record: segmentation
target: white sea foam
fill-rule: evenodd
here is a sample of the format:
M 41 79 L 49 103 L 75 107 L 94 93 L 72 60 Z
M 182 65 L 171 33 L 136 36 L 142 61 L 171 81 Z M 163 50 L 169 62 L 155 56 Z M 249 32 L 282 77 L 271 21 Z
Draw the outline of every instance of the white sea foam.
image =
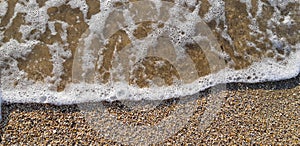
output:
M 34 82 L 26 77 L 27 73 L 18 68 L 17 58 L 25 58 L 30 53 L 34 46 L 40 42 L 37 40 L 28 40 L 25 42 L 19 42 L 13 39 L 6 43 L 1 44 L 0 51 L 0 65 L 2 74 L 1 79 L 3 100 L 7 102 L 29 102 L 63 104 L 71 104 L 85 102 L 92 102 L 106 100 L 112 101 L 125 99 L 134 100 L 159 100 L 190 95 L 197 93 L 215 85 L 234 82 L 240 82 L 253 83 L 286 79 L 294 77 L 300 73 L 300 41 L 293 45 L 288 42 L 287 39 L 273 32 L 271 28 L 280 24 L 292 25 L 296 22 L 289 16 L 283 16 L 276 10 L 271 18 L 268 22 L 268 30 L 265 35 L 271 42 L 270 50 L 275 50 L 277 47 L 292 53 L 288 56 L 280 54 L 285 59 L 279 62 L 274 58 L 265 58 L 260 61 L 254 63 L 245 69 L 239 70 L 234 70 L 227 67 L 223 69 L 203 77 L 199 77 L 191 82 L 187 83 L 180 82 L 174 85 L 162 87 L 156 86 L 152 86 L 149 88 L 141 88 L 129 85 L 127 82 L 114 82 L 111 80 L 108 84 L 90 83 L 80 82 L 68 84 L 64 91 L 58 92 L 53 87 L 57 86 L 61 80 L 60 78 L 63 73 L 63 65 L 64 61 L 72 56 L 71 52 L 63 49 L 65 44 L 56 44 L 48 45 L 50 53 L 52 57 L 50 61 L 53 62 L 53 77 L 47 77 L 44 82 Z M 164 13 L 155 10 L 166 11 L 162 5 L 164 4 L 157 0 L 150 9 L 149 14 L 137 14 L 132 15 L 130 11 L 121 11 L 119 16 L 117 11 L 113 8 L 113 1 L 101 1 L 101 12 L 92 16 L 88 21 L 86 17 L 88 8 L 84 0 L 75 0 L 69 2 L 72 8 L 79 8 L 83 13 L 85 17 L 85 21 L 89 24 L 89 32 L 81 40 L 83 43 L 83 48 L 79 49 L 77 53 L 82 55 L 82 63 L 79 67 L 84 71 L 77 70 L 81 73 L 78 78 L 81 82 L 80 76 L 85 76 L 86 71 L 91 71 L 96 60 L 93 55 L 93 50 L 86 49 L 92 45 L 92 39 L 96 38 L 103 41 L 102 45 L 106 44 L 108 39 L 115 31 L 127 25 L 126 31 L 133 44 L 142 48 L 146 48 L 160 43 L 155 42 L 156 38 L 165 31 L 169 33 L 171 39 L 182 42 L 175 45 L 177 58 L 170 62 L 180 63 L 180 57 L 186 57 L 181 49 L 185 42 L 190 42 L 190 36 L 194 37 L 194 40 L 199 42 L 212 39 L 210 43 L 207 43 L 211 51 L 224 60 L 229 56 L 217 47 L 217 40 L 213 37 L 211 31 L 205 31 L 197 28 L 197 22 L 204 22 L 217 21 L 218 33 L 232 44 L 233 42 L 232 38 L 228 35 L 225 14 L 224 15 L 225 3 L 221 0 L 208 0 L 212 6 L 202 20 L 192 12 L 184 14 L 179 12 L 187 12 L 187 10 L 178 11 L 180 5 L 186 2 L 188 6 L 195 6 L 196 10 L 201 4 L 196 5 L 196 1 L 179 1 L 177 7 L 166 3 L 170 16 L 156 15 L 150 13 L 160 14 Z M 18 12 L 23 12 L 27 14 L 24 20 L 35 23 L 21 26 L 20 30 L 23 39 L 28 37 L 30 31 L 37 28 L 44 32 L 47 26 L 53 35 L 57 33 L 54 27 L 55 22 L 63 24 L 64 35 L 62 35 L 62 39 L 65 43 L 67 39 L 67 33 L 66 29 L 70 24 L 60 21 L 48 22 L 49 17 L 46 12 L 49 7 L 62 5 L 66 2 L 62 0 L 53 0 L 47 1 L 44 7 L 38 9 L 36 1 L 31 1 L 25 6 L 18 5 L 15 10 L 15 13 L 11 21 L 6 27 L 8 28 L 11 24 L 12 20 Z M 152 20 L 159 19 L 160 21 L 169 25 L 176 25 L 176 27 L 167 27 L 163 30 L 158 29 L 142 41 L 136 39 L 132 33 L 137 26 L 135 21 L 146 20 L 144 19 Z M 255 33 L 262 33 L 256 21 L 262 10 L 262 6 L 266 4 L 260 1 L 258 2 L 258 12 L 256 16 L 252 16 L 249 11 L 252 7 L 248 0 L 240 0 L 247 5 L 247 11 L 252 22 L 249 28 Z M 133 51 L 129 58 L 128 62 L 133 58 L 144 58 L 147 54 L 147 49 L 141 49 L 138 51 Z M 288 3 L 298 3 L 295 1 L 291 1 L 278 2 L 268 1 L 274 7 L 278 6 L 284 9 Z M 0 16 L 5 15 L 7 6 L 1 4 L 0 11 Z M 117 66 L 110 71 L 120 74 L 124 69 Z M 117 15 L 125 20 L 117 19 L 116 22 L 112 20 L 111 15 Z M 183 30 L 185 35 L 176 35 L 178 30 Z M 252 47 L 256 47 L 255 43 L 250 41 L 246 43 Z M 101 55 L 97 58 L 98 64 L 102 63 Z M 103 47 L 96 51 L 97 55 L 101 54 Z M 219 27 L 221 20 L 224 26 L 222 31 Z M 119 24 L 111 30 L 112 26 L 107 24 Z M 214 59 L 208 58 L 209 62 L 213 63 Z M 134 5 L 130 4 L 130 7 L 134 7 L 139 4 Z M 202 34 L 202 36 L 195 36 L 195 34 Z M 127 77 L 120 77 L 122 81 Z M 15 81 L 19 81 L 17 85 L 14 85 Z M 36 11 L 40 15 L 34 15 Z M 278 20 L 283 18 L 282 23 Z M 8 65 L 10 68 L 3 68 Z M 120 61 L 116 58 L 115 62 Z M 145 18 L 139 18 L 140 15 Z M 161 56 L 167 58 L 170 56 Z
M 294 77 L 300 72 L 300 50 L 290 57 L 288 61 L 284 65 L 275 63 L 273 60 L 266 60 L 253 64 L 247 69 L 236 71 L 228 68 L 217 73 L 206 76 L 189 84 L 178 85 L 174 85 L 162 88 L 161 87 L 145 88 L 140 88 L 132 86 L 128 86 L 128 84 L 122 83 L 116 83 L 112 85 L 104 85 L 83 83 L 77 84 L 70 84 L 65 91 L 57 93 L 56 91 L 49 91 L 47 86 L 43 84 L 35 84 L 24 89 L 10 90 L 4 90 L 3 95 L 3 100 L 9 102 L 37 102 L 42 103 L 65 104 L 71 104 L 85 102 L 92 102 L 106 100 L 110 101 L 126 99 L 133 100 L 159 100 L 190 95 L 221 83 L 242 82 L 254 83 L 268 81 L 287 79 Z
M 5 15 L 7 11 L 8 4 L 7 1 L 0 1 L 0 17 L 6 16 Z M 1 19 L 0 22 L 1 24 Z

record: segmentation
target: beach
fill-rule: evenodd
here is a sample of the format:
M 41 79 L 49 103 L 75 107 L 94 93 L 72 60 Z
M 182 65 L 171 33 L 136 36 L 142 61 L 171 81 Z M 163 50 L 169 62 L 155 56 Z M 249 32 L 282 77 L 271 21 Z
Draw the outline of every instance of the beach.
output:
M 125 2 L 88 0 L 84 1 L 52 1 L 40 0 L 34 1 L 0 0 L 0 82 L 3 95 L 0 141 L 0 145 L 300 145 L 300 75 L 294 77 L 299 71 L 299 36 L 300 32 L 299 3 L 287 0 L 281 3 L 264 0 L 243 1 L 221 0 L 193 0 L 183 1 L 165 0 L 157 2 L 130 0 Z M 167 100 L 156 100 L 162 98 Z
M 197 109 L 186 126 L 175 134 L 165 139 L 155 145 L 189 145 L 253 145 L 296 145 L 300 143 L 299 131 L 300 123 L 300 89 L 299 82 L 300 76 L 296 78 L 278 82 L 255 84 L 235 84 L 227 85 L 227 90 L 221 92 L 226 92 L 226 96 L 219 112 L 211 124 L 203 131 L 198 127 L 199 119 L 205 110 L 207 100 L 205 96 L 197 99 L 198 106 Z M 77 105 L 68 105 L 58 106 L 46 104 L 6 104 L 2 105 L 3 120 L 1 123 L 1 144 L 4 145 L 18 144 L 41 145 L 49 144 L 70 145 L 76 144 L 81 145 L 122 145 L 122 143 L 103 138 L 99 132 L 89 125 L 84 116 L 79 110 Z M 134 113 L 129 113 L 123 112 L 127 114 L 118 113 L 125 119 L 132 122 L 133 124 L 138 122 L 133 118 Z M 113 108 L 111 115 L 117 112 L 118 107 L 115 105 L 111 105 L 106 108 Z M 149 121 L 138 121 L 141 123 L 149 123 Z M 160 112 L 163 116 L 159 118 L 164 118 L 164 112 Z

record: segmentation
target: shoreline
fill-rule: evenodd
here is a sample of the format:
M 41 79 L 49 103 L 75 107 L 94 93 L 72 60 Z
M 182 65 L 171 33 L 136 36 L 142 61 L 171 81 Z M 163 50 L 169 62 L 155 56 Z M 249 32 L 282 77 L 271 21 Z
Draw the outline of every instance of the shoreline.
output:
M 199 103 L 197 109 L 186 126 L 169 138 L 158 144 L 170 145 L 179 144 L 244 144 L 300 144 L 299 130 L 300 124 L 300 74 L 296 77 L 291 79 L 273 82 L 249 84 L 245 83 L 231 83 L 226 85 L 227 87 L 225 91 L 226 97 L 220 111 L 209 126 L 203 131 L 199 130 L 197 125 L 201 116 L 206 108 L 205 104 L 209 93 L 196 100 Z M 1 123 L 1 144 L 52 144 L 89 144 L 93 145 L 102 144 L 120 144 L 120 143 L 101 137 L 101 133 L 94 129 L 88 123 L 78 107 L 78 105 L 63 105 L 39 104 L 31 103 L 27 104 L 17 103 L 4 103 L 2 106 L 3 119 Z M 151 123 L 151 118 L 155 118 L 162 119 L 168 116 L 167 112 L 172 112 L 172 101 L 167 101 L 162 109 L 154 109 L 155 113 L 160 115 L 153 115 L 149 114 L 143 117 L 147 120 L 138 122 L 133 119 L 141 115 L 141 113 L 124 109 L 117 104 L 107 104 L 105 107 L 111 109 L 111 113 L 117 114 L 121 120 L 126 120 L 132 124 Z M 136 116 L 129 116 L 131 114 Z
M 37 88 L 27 88 L 21 92 L 14 90 L 4 96 L 6 101 L 2 105 L 2 120 L 0 124 L 0 145 L 116 145 L 127 144 L 120 141 L 136 141 L 135 137 L 143 137 L 139 144 L 144 145 L 155 141 L 155 145 L 198 145 L 202 144 L 213 145 L 300 145 L 300 74 L 291 79 L 258 83 L 239 83 L 217 84 L 226 82 L 241 81 L 251 82 L 292 77 L 300 72 L 300 54 L 299 47 L 300 21 L 298 14 L 300 3 L 289 1 L 236 1 L 225 0 L 183 1 L 175 1 L 167 0 L 150 2 L 133 0 L 123 1 L 49 1 L 44 0 L 36 1 L 0 1 L 0 38 L 2 46 L 0 48 L 0 68 L 2 75 L 1 83 L 11 90 L 18 86 L 28 86 L 27 81 L 51 83 L 51 89 L 35 84 Z M 155 93 L 156 89 L 146 92 L 142 90 L 136 94 L 140 101 L 97 102 L 87 104 L 79 102 L 90 102 L 80 97 L 78 92 L 107 90 L 100 87 L 83 85 L 74 90 L 64 90 L 74 81 L 93 81 L 95 71 L 99 80 L 102 84 L 128 77 L 128 83 L 142 87 L 150 86 L 149 80 L 159 83 L 163 81 L 172 84 L 174 77 L 193 81 L 200 76 L 209 75 L 226 67 L 229 71 L 211 76 L 204 88 L 195 83 L 187 88 L 178 88 L 161 91 L 160 97 Z M 128 88 L 115 92 L 103 92 L 81 96 L 93 102 L 93 96 L 98 100 L 100 95 L 106 99 L 122 96 L 132 100 L 130 95 L 125 93 Z M 142 126 L 159 129 L 155 132 L 167 133 L 167 138 L 146 130 L 142 133 L 134 129 Z M 172 98 L 161 101 L 143 101 L 154 94 L 159 98 Z M 73 95 L 66 94 L 61 99 L 55 89 Z M 11 103 L 7 101 L 28 102 L 34 101 L 39 103 Z M 73 99 L 80 104 L 71 103 L 59 106 Z M 37 98 L 31 95 L 47 95 L 47 97 Z M 175 119 L 184 119 L 178 123 Z M 123 129 L 123 133 L 115 132 Z M 119 88 L 114 84 L 114 90 Z

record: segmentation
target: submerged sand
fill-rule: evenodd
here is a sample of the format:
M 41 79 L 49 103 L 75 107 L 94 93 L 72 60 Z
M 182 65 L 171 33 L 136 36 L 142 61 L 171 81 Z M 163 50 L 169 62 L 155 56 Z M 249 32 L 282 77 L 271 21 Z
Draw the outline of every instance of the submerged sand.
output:
M 295 145 L 300 144 L 300 82 L 300 76 L 296 78 L 284 81 L 258 84 L 228 84 L 226 91 L 221 91 L 227 94 L 219 112 L 211 124 L 205 129 L 199 129 L 199 120 L 206 109 L 209 93 L 204 96 L 197 99 L 198 106 L 197 109 L 186 126 L 175 134 L 166 139 L 162 139 L 161 143 L 155 145 L 203 144 L 212 145 L 230 145 L 234 144 L 239 145 L 251 145 L 255 144 L 268 145 Z M 44 104 L 3 104 L 3 120 L 1 123 L 1 145 L 22 144 L 62 144 L 69 145 L 73 144 L 88 145 L 121 145 L 123 144 L 101 137 L 101 133 L 96 131 L 93 126 L 89 125 L 85 117 L 79 109 L 77 105 L 69 105 L 59 106 Z M 164 105 L 165 111 L 158 108 L 153 110 L 159 111 L 158 115 L 152 116 L 148 112 L 143 115 L 136 111 L 132 112 L 128 111 L 117 104 L 107 104 L 106 108 L 110 108 L 111 114 L 118 114 L 121 120 L 126 120 L 130 124 L 141 124 L 145 123 L 156 124 L 162 119 L 168 117 L 168 112 L 173 112 L 168 109 L 175 105 L 169 101 Z M 135 120 L 145 115 L 152 118 L 143 118 L 143 120 Z

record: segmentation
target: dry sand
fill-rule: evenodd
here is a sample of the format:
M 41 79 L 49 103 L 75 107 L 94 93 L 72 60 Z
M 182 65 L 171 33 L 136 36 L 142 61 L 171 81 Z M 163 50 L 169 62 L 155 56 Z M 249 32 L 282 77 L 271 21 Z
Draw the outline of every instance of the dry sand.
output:
M 207 100 L 206 96 L 197 99 L 199 105 L 193 116 L 187 125 L 174 135 L 157 144 L 172 145 L 186 144 L 223 145 L 251 145 L 255 144 L 266 145 L 300 145 L 300 76 L 296 78 L 284 81 L 258 84 L 227 84 L 227 91 L 221 91 L 227 93 L 224 104 L 222 104 L 221 110 L 210 125 L 203 132 L 199 127 L 199 119 L 205 110 Z M 101 133 L 98 133 L 92 126 L 88 124 L 85 117 L 79 110 L 77 105 L 58 106 L 42 104 L 3 104 L 3 120 L 1 123 L 1 144 L 6 145 L 16 144 L 20 145 L 45 144 L 60 144 L 69 145 L 73 144 L 86 145 L 86 144 L 93 145 L 103 144 L 114 145 L 122 145 L 120 143 L 101 137 Z M 111 114 L 120 114 L 122 120 L 127 120 L 131 124 L 139 123 L 133 115 L 143 117 L 137 112 L 133 112 L 127 111 L 116 104 L 111 104 L 106 108 L 111 108 Z M 140 124 L 152 122 L 156 124 L 159 120 L 167 117 L 169 110 L 156 108 L 161 116 L 151 117 L 155 119 L 146 119 L 143 121 L 139 121 Z M 165 108 L 169 108 L 177 105 L 169 104 L 164 104 Z

